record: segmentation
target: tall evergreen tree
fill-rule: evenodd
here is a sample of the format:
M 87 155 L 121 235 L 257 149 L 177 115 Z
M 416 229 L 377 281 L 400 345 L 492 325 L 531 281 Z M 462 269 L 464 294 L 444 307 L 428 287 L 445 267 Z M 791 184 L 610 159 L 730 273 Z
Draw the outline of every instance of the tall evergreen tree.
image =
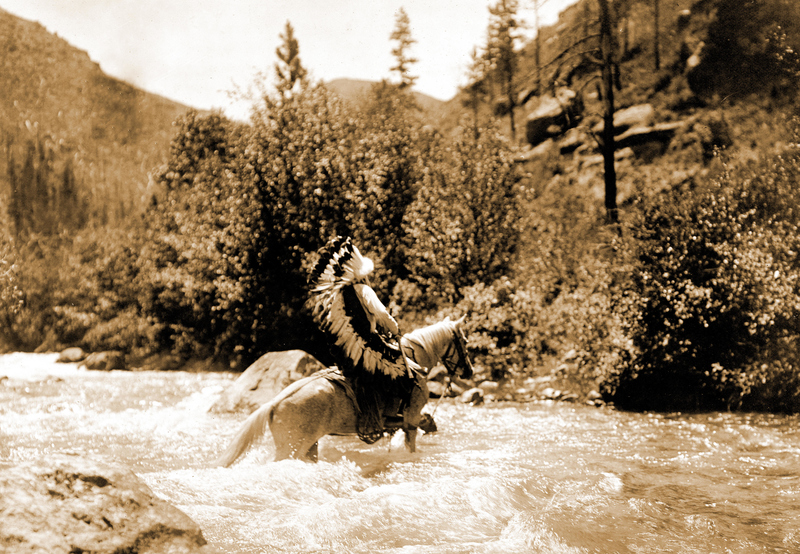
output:
M 600 73 L 600 92 L 603 102 L 603 130 L 599 139 L 604 162 L 605 205 L 608 222 L 614 225 L 618 224 L 617 188 L 615 162 L 615 143 L 613 122 L 615 110 L 614 87 L 620 88 L 620 73 L 616 54 L 617 44 L 616 27 L 619 14 L 624 13 L 629 9 L 630 3 L 625 0 L 598 0 L 584 3 L 583 27 L 579 33 L 568 36 L 568 45 L 552 59 L 551 64 L 558 64 L 558 72 L 572 75 L 575 68 L 581 65 L 588 67 L 597 67 Z M 592 5 L 597 6 L 596 14 L 592 9 Z
M 661 48 L 660 41 L 660 0 L 653 0 L 654 28 L 654 36 L 653 40 L 654 52 L 654 68 L 657 72 L 661 69 L 660 48 Z
M 511 139 L 515 141 L 516 129 L 514 110 L 517 104 L 517 92 L 516 85 L 518 54 L 515 48 L 519 39 L 517 32 L 519 25 L 517 17 L 518 5 L 518 0 L 498 0 L 496 4 L 489 7 L 490 19 L 486 52 L 487 58 L 491 64 L 502 95 L 504 99 L 504 110 L 509 117 Z
M 476 141 L 480 132 L 480 108 L 482 103 L 486 101 L 489 92 L 487 84 L 489 70 L 486 57 L 475 48 L 474 48 L 471 55 L 471 61 L 467 71 L 468 84 L 462 90 L 465 95 L 462 104 L 469 109 L 472 114 L 473 133 Z
M 294 35 L 294 30 L 290 22 L 287 20 L 283 33 L 279 35 L 282 41 L 281 45 L 275 50 L 279 61 L 275 63 L 275 68 L 277 79 L 276 87 L 281 97 L 284 98 L 291 96 L 297 85 L 302 86 L 307 77 L 307 71 L 302 64 L 299 55 L 299 45 L 297 40 Z
M 395 27 L 390 36 L 390 40 L 395 41 L 397 45 L 390 51 L 395 58 L 396 63 L 390 70 L 397 73 L 400 81 L 399 86 L 402 89 L 411 89 L 418 78 L 410 73 L 410 66 L 419 61 L 410 55 L 409 50 L 416 41 L 411 35 L 410 20 L 404 8 L 401 7 L 396 16 Z
M 614 115 L 615 111 L 614 96 L 614 67 L 613 52 L 614 40 L 612 20 L 608 0 L 598 0 L 600 11 L 600 46 L 602 61 L 602 84 L 604 107 L 604 126 L 602 134 L 602 153 L 604 160 L 605 205 L 608 221 L 613 224 L 618 224 L 617 191 L 615 159 Z
M 536 70 L 536 78 L 535 87 L 540 95 L 543 88 L 542 78 L 541 49 L 540 16 L 540 8 L 549 0 L 532 0 L 532 6 L 534 13 L 534 26 L 535 30 L 534 49 L 534 63 Z

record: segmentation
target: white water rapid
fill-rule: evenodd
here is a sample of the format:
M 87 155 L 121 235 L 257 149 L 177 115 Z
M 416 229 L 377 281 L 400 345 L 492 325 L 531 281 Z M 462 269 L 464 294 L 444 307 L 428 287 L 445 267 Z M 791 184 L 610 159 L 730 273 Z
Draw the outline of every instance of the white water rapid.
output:
M 418 438 L 418 454 L 405 453 L 400 435 L 370 446 L 350 438 L 325 438 L 320 446 L 321 463 L 271 462 L 272 447 L 269 435 L 242 460 L 228 469 L 209 467 L 243 421 L 244 415 L 209 415 L 208 408 L 237 375 L 218 373 L 86 371 L 73 364 L 55 364 L 55 355 L 8 354 L 0 357 L 0 468 L 55 453 L 70 452 L 126 464 L 160 496 L 179 507 L 201 526 L 206 540 L 219 553 L 437 553 L 599 553 L 700 552 L 763 553 L 800 551 L 800 431 L 797 417 L 722 413 L 682 415 L 634 414 L 567 404 L 492 404 L 476 408 L 445 400 L 434 413 L 440 432 Z

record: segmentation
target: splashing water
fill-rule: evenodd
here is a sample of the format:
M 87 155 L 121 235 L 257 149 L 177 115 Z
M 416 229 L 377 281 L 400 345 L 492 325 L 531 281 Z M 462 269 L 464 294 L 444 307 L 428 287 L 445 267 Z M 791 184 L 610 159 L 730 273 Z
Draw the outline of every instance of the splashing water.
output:
M 90 372 L 69 364 L 56 364 L 54 355 L 11 354 L 0 357 L 0 468 L 55 453 L 70 452 L 126 464 L 162 496 L 198 522 L 213 550 L 241 554 L 292 552 L 414 553 L 793 552 L 800 548 L 800 434 L 797 417 L 744 414 L 663 415 L 626 413 L 564 404 L 499 404 L 476 408 L 443 401 L 435 414 L 440 432 L 420 437 L 416 455 L 403 450 L 401 435 L 368 446 L 354 438 L 329 437 L 322 440 L 318 465 L 295 461 L 271 462 L 273 449 L 269 436 L 231 469 L 209 467 L 244 420 L 244 415 L 212 415 L 207 410 L 237 375 L 224 373 Z

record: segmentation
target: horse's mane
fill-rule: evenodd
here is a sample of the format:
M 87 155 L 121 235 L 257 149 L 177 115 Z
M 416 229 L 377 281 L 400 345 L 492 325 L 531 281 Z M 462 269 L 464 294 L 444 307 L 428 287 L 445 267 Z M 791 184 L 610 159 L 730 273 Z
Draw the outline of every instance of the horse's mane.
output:
M 406 338 L 419 344 L 428 352 L 441 358 L 442 351 L 447 343 L 452 339 L 453 333 L 456 329 L 456 322 L 446 319 L 446 320 L 424 327 L 417 329 L 406 334 Z

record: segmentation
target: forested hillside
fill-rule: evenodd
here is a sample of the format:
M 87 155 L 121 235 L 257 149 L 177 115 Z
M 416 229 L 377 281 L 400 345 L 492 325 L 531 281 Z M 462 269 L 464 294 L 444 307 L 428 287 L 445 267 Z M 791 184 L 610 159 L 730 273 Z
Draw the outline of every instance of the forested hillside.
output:
M 607 401 L 631 409 L 754 409 L 800 411 L 800 221 L 795 183 L 800 179 L 797 88 L 800 83 L 800 7 L 792 0 L 581 0 L 531 42 L 522 41 L 517 1 L 501 0 L 491 5 L 484 44 L 479 36 L 467 87 L 433 115 L 413 93 L 413 67 L 402 46 L 411 42 L 407 22 L 396 29 L 397 78 L 366 86 L 358 103 L 346 101 L 330 87 L 306 80 L 301 51 L 289 24 L 281 38 L 275 83 L 268 83 L 247 124 L 183 108 L 103 76 L 94 64 L 37 25 L 6 18 L 7 67 L 28 67 L 8 82 L 19 98 L 3 100 L 6 135 L 2 193 L 10 201 L 0 220 L 0 347 L 51 350 L 68 345 L 123 352 L 133 364 L 179 367 L 190 359 L 210 360 L 238 369 L 269 349 L 303 348 L 325 359 L 326 351 L 305 308 L 305 276 L 316 252 L 334 233 L 348 234 L 376 264 L 373 285 L 406 329 L 449 315 L 467 315 L 470 346 L 480 378 L 514 385 L 527 380 L 557 384 L 579 393 L 599 391 Z
M 98 65 L 87 54 L 48 32 L 40 24 L 24 20 L 0 9 L 0 150 L 0 195 L 11 207 L 9 215 L 18 227 L 49 232 L 90 222 L 118 222 L 125 214 L 140 211 L 148 184 L 148 174 L 164 160 L 173 131 L 172 121 L 188 107 L 141 90 L 104 74 Z

